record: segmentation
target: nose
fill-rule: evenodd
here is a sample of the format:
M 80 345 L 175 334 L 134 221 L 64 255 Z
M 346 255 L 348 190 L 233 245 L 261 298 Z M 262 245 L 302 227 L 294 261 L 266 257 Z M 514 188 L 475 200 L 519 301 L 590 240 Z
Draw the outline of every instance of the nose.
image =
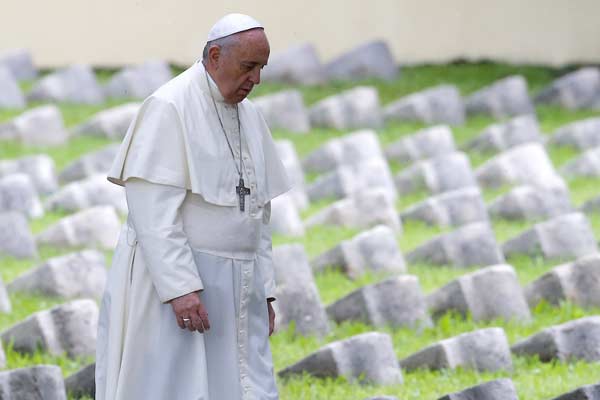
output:
M 255 85 L 261 84 L 260 83 L 260 75 L 261 71 L 260 67 L 256 66 L 252 71 L 250 75 L 250 81 Z

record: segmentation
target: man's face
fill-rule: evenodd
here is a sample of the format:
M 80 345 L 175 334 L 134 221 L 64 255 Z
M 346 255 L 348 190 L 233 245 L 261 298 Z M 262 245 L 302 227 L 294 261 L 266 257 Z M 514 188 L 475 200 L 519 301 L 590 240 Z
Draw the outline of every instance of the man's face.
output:
M 232 104 L 240 102 L 247 97 L 255 85 L 260 84 L 260 77 L 261 69 L 267 64 L 270 52 L 269 44 L 263 29 L 255 29 L 238 34 L 237 43 L 230 45 L 224 50 L 216 48 L 217 52 L 209 50 L 209 61 L 215 68 L 210 72 L 226 102 Z

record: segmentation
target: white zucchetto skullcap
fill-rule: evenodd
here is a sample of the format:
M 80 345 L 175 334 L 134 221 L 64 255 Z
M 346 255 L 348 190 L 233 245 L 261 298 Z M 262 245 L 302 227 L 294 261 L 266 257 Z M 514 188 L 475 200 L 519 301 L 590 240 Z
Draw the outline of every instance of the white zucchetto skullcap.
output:
M 209 32 L 207 42 L 222 38 L 233 34 L 257 28 L 265 28 L 257 20 L 247 15 L 237 13 L 233 13 L 225 16 L 215 23 Z

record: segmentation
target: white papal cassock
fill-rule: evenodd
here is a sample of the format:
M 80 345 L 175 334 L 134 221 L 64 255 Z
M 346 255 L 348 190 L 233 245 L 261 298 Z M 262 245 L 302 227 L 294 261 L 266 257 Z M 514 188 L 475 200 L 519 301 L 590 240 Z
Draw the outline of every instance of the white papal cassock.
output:
M 268 338 L 268 316 L 266 299 L 275 295 L 271 253 L 271 234 L 268 226 L 271 200 L 290 188 L 269 131 L 261 115 L 247 99 L 238 104 L 242 138 L 243 178 L 252 193 L 246 197 L 246 211 L 240 212 L 235 188 L 238 183 L 238 174 L 210 97 L 209 83 L 239 166 L 239 135 L 235 106 L 227 105 L 211 78 L 207 84 L 204 67 L 198 62 L 146 99 L 128 131 L 109 175 L 109 181 L 125 186 L 130 213 L 118 242 L 101 307 L 96 362 L 96 399 L 101 400 L 269 400 L 278 398 Z M 211 328 L 206 334 L 180 329 L 168 300 L 202 289 L 200 296 L 208 311 Z

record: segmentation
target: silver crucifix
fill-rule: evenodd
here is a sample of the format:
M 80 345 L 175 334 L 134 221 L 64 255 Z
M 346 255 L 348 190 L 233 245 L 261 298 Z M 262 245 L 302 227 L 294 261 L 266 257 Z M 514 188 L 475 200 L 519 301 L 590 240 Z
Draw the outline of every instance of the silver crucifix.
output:
M 240 211 L 244 212 L 245 210 L 245 196 L 250 195 L 251 192 L 249 188 L 245 187 L 243 178 L 240 178 L 238 187 L 237 185 L 236 188 L 236 193 L 238 194 Z

